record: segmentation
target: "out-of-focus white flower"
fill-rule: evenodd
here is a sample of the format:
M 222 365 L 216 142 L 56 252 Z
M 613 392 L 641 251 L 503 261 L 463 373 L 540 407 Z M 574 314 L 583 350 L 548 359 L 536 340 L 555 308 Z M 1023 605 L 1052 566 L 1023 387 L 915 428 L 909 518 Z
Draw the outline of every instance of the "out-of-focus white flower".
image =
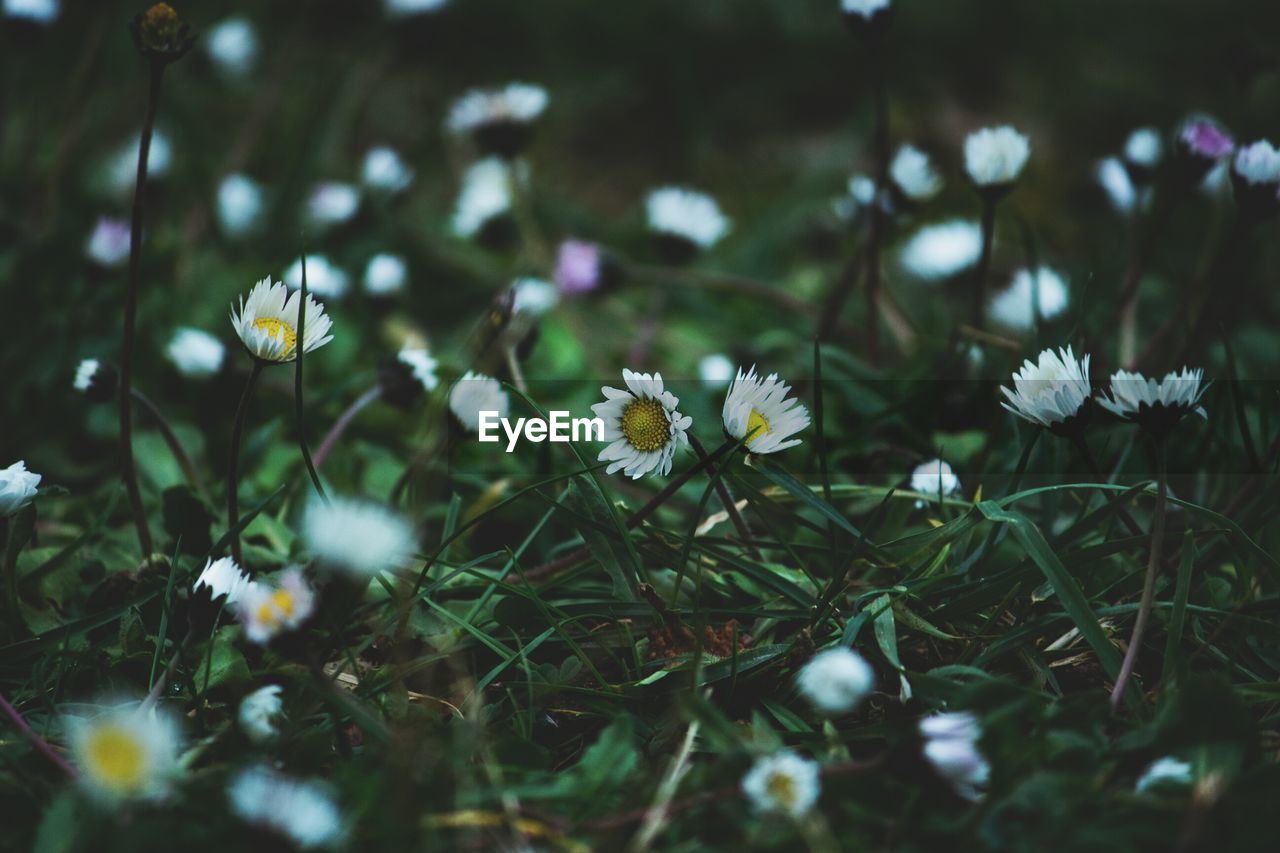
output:
M 996 323 L 1015 330 L 1028 330 L 1034 325 L 1035 306 L 1033 302 L 1032 273 L 1027 269 L 1021 269 L 1015 273 L 1010 286 L 993 297 L 989 306 L 989 314 Z M 1038 302 L 1040 320 L 1050 320 L 1060 315 L 1068 306 L 1068 289 L 1065 279 L 1055 270 L 1042 266 L 1037 270 L 1034 300 Z
M 923 752 L 926 758 L 959 795 L 972 801 L 979 799 L 989 779 L 990 766 L 978 747 L 982 732 L 980 724 L 975 716 L 966 712 L 936 714 L 920 720 L 919 729 L 925 741 Z
M 238 310 L 233 307 L 230 317 L 233 327 L 251 355 L 261 361 L 286 362 L 296 359 L 297 341 L 296 324 L 300 305 L 301 293 L 289 294 L 285 284 L 267 279 L 258 282 L 251 291 L 247 301 L 242 298 Z M 333 336 L 328 334 L 332 324 L 322 305 L 307 293 L 303 350 L 308 353 L 331 341 Z
M 41 24 L 50 24 L 58 17 L 60 4 L 59 0 L 4 0 L 4 14 L 8 17 L 28 20 Z
M 303 534 L 309 551 L 324 565 L 344 571 L 356 578 L 368 579 L 382 572 L 397 568 L 411 555 L 416 545 L 412 526 L 399 515 L 380 504 L 363 500 L 335 497 L 326 502 L 316 497 L 309 504 L 304 517 Z
M 439 362 L 430 355 L 427 349 L 421 348 L 404 348 L 397 355 L 398 361 L 406 366 L 411 370 L 413 377 L 422 387 L 427 392 L 433 391 L 438 385 L 439 381 L 435 372 Z
M 982 238 L 979 223 L 956 219 L 923 227 L 903 247 L 900 254 L 900 262 L 905 269 L 916 277 L 927 280 L 936 280 L 953 276 L 974 265 L 980 257 Z
M 559 292 L 555 285 L 539 278 L 525 277 L 513 282 L 512 312 L 534 318 L 541 317 L 553 310 L 559 304 Z
M 342 818 L 335 799 L 324 787 L 312 782 L 292 779 L 262 765 L 241 772 L 230 784 L 227 792 L 232 811 L 245 822 L 268 828 L 286 837 L 299 847 L 306 849 L 334 843 L 342 833 Z
M 1059 427 L 1079 414 L 1091 396 L 1091 386 L 1088 373 L 1090 356 L 1086 355 L 1079 362 L 1075 358 L 1070 345 L 1056 352 L 1050 348 L 1041 352 L 1036 363 L 1026 360 L 1021 370 L 1013 375 L 1014 390 L 1000 388 L 1008 400 L 1000 404 L 1011 412 L 1033 423 L 1049 428 Z
M 1162 380 L 1149 379 L 1139 373 L 1121 370 L 1112 375 L 1110 383 L 1110 396 L 1099 396 L 1100 405 L 1120 418 L 1141 424 L 1145 428 L 1157 433 L 1165 432 L 1184 416 L 1192 412 L 1208 417 L 1199 402 L 1204 390 L 1202 386 L 1203 370 L 1184 367 L 1182 371 L 1167 373 Z
M 715 389 L 727 388 L 735 377 L 737 368 L 735 363 L 726 355 L 718 353 L 705 356 L 698 362 L 698 372 L 701 382 L 710 388 Z
M 494 157 L 483 159 L 471 165 L 464 174 L 462 186 L 458 197 L 452 222 L 453 231 L 458 237 L 469 238 L 474 236 L 491 220 L 509 213 L 511 209 L 514 176 L 509 166 L 501 159 Z
M 307 257 L 306 264 L 308 291 L 309 296 L 313 294 L 319 297 L 336 300 L 345 297 L 349 287 L 349 277 L 345 270 L 331 262 L 323 253 Z M 297 258 L 283 274 L 283 280 L 290 290 L 299 290 L 301 286 L 303 262 L 301 258 Z M 308 332 L 310 323 L 310 315 L 308 315 Z
M 1137 192 L 1129 173 L 1120 158 L 1111 157 L 1098 162 L 1096 169 L 1096 178 L 1113 206 L 1118 212 L 1126 214 L 1132 211 L 1137 199 Z
M 758 760 L 742 780 L 741 788 L 757 812 L 766 813 L 781 813 L 793 818 L 800 818 L 808 812 L 816 802 L 821 790 L 818 764 L 793 752 L 784 750 Z
M 960 481 L 949 464 L 941 459 L 934 459 L 917 466 L 912 473 L 910 484 L 912 490 L 918 493 L 932 497 L 952 495 L 960 489 Z
M 591 292 L 601 284 L 603 273 L 603 259 L 599 248 L 596 244 L 576 239 L 570 239 L 562 242 L 558 248 L 556 265 L 553 277 L 561 292 L 567 295 L 577 295 Z
M 211 601 L 225 596 L 227 604 L 232 605 L 238 603 L 252 581 L 243 572 L 237 563 L 230 556 L 215 560 L 210 559 L 192 587 L 192 592 L 197 593 L 203 588 L 208 588 Z
M 260 225 L 264 209 L 263 193 L 259 184 L 245 174 L 232 174 L 223 179 L 219 186 L 217 194 L 217 213 L 220 226 L 229 235 L 238 236 L 250 233 Z
M 166 348 L 166 355 L 183 375 L 192 378 L 202 378 L 214 375 L 221 369 L 225 356 L 225 346 L 218 338 L 203 330 L 187 327 L 181 327 L 175 331 L 174 335 Z
M 725 433 L 738 441 L 746 438 L 745 447 L 753 454 L 774 453 L 799 444 L 801 439 L 790 438 L 809 426 L 810 420 L 807 408 L 794 398 L 787 398 L 790 387 L 780 380 L 775 372 L 763 378 L 757 375 L 754 366 L 744 374 L 739 368 L 722 406 L 722 420 Z
M 280 734 L 276 722 L 282 716 L 283 702 L 281 697 L 282 686 L 273 684 L 261 688 L 245 696 L 240 703 L 238 714 L 239 727 L 249 739 L 259 743 L 268 741 Z
M 105 267 L 116 267 L 124 263 L 129 258 L 131 237 L 128 223 L 123 220 L 106 217 L 100 217 L 96 223 L 86 244 L 85 252 L 90 259 Z
M 414 179 L 414 171 L 407 166 L 395 150 L 386 146 L 376 146 L 367 152 L 363 163 L 362 180 L 367 187 L 388 192 L 398 192 L 408 187 Z
M 857 15 L 868 19 L 877 13 L 889 8 L 891 0 L 841 0 L 842 11 L 847 15 Z
M 859 173 L 851 176 L 847 183 L 848 193 L 859 206 L 864 207 L 870 206 L 874 202 L 876 195 L 876 188 L 875 181 L 870 177 L 864 174 Z
M 449 395 L 449 406 L 451 411 L 461 424 L 469 431 L 479 431 L 479 412 L 484 411 L 497 411 L 499 419 L 507 416 L 509 409 L 509 397 L 499 381 L 489 376 L 469 371 L 454 384 Z
M 107 402 L 115 399 L 118 388 L 118 375 L 114 368 L 96 359 L 84 359 L 79 364 L 73 382 L 74 389 L 81 392 L 92 402 Z
M 797 677 L 797 685 L 804 698 L 820 712 L 833 716 L 852 712 L 871 692 L 875 683 L 874 672 L 868 663 L 857 653 L 845 647 L 838 647 L 819 652 L 803 667 Z
M 454 133 L 470 133 L 491 124 L 526 124 L 538 118 L 546 108 L 548 101 L 547 91 L 540 86 L 521 83 L 512 83 L 498 89 L 484 90 L 472 90 L 456 101 L 451 108 L 446 123 L 447 129 Z
M 310 616 L 314 608 L 314 592 L 298 568 L 291 568 L 281 572 L 277 584 L 273 585 L 264 582 L 252 581 L 241 590 L 236 603 L 238 616 L 243 628 L 246 639 L 256 644 L 265 644 L 280 632 L 298 627 Z
M 366 292 L 375 296 L 388 296 L 401 292 L 404 288 L 407 278 L 407 265 L 403 258 L 397 255 L 386 253 L 380 253 L 371 258 L 366 267 L 363 278 L 363 286 Z
M 106 167 L 106 180 L 110 189 L 117 194 L 128 194 L 134 191 L 140 140 L 140 134 L 136 134 L 119 148 L 109 160 Z M 168 135 L 157 127 L 153 132 L 147 158 L 147 173 L 148 181 L 165 177 L 168 173 L 172 164 L 172 148 Z
M 313 187 L 306 206 L 308 218 L 315 224 L 324 226 L 340 224 L 350 219 L 357 211 L 360 201 L 359 192 L 356 187 L 342 182 L 330 181 L 320 183 Z
M 13 515 L 30 503 L 36 494 L 41 475 L 28 471 L 22 459 L 4 469 L 0 469 L 0 518 L 5 518 Z
M 80 783 L 93 797 L 108 805 L 127 799 L 157 798 L 167 792 L 177 772 L 177 730 L 169 718 L 155 710 L 142 710 L 135 706 L 116 706 L 91 718 L 66 717 L 65 726 L 74 763 L 81 770 Z
M 1165 756 L 1153 762 L 1143 773 L 1135 785 L 1135 790 L 1139 793 L 1145 792 L 1155 787 L 1167 784 L 1174 786 L 1187 786 L 1193 783 L 1193 769 L 1191 764 L 1171 756 Z
M 383 5 L 390 17 L 406 17 L 435 11 L 447 5 L 450 0 L 384 0 Z
M 1263 139 L 1241 148 L 1237 151 L 1234 163 L 1234 172 L 1251 185 L 1268 184 L 1280 184 L 1280 151 L 1271 145 L 1268 140 Z
M 981 188 L 1007 185 L 1015 181 L 1023 169 L 1029 157 L 1030 147 L 1028 138 L 1009 125 L 979 130 L 969 135 L 965 143 L 965 160 L 967 173 L 973 182 Z
M 681 187 L 663 187 L 650 192 L 646 201 L 647 226 L 653 231 L 683 239 L 703 249 L 711 247 L 729 231 L 730 222 L 721 212 L 717 203 L 711 196 Z
M 943 188 L 943 179 L 934 168 L 927 154 L 914 146 L 907 144 L 899 148 L 890 166 L 890 177 L 906 197 L 914 201 L 925 201 L 935 196 Z
M 258 39 L 256 31 L 250 20 L 242 16 L 233 16 L 222 21 L 207 30 L 201 40 L 216 65 L 223 71 L 231 75 L 238 76 L 246 74 L 250 71 L 258 53 Z
M 620 470 L 627 476 L 636 479 L 652 472 L 664 476 L 670 472 L 676 448 L 688 445 L 687 431 L 692 423 L 692 418 L 681 414 L 677 409 L 679 401 L 670 391 L 666 390 L 660 373 L 643 374 L 624 369 L 622 373 L 626 389 L 601 387 L 606 401 L 592 405 L 592 411 L 605 423 L 602 440 L 610 443 L 598 456 L 598 460 L 610 462 L 605 474 L 612 474 Z
M 1160 134 L 1156 129 L 1148 127 L 1134 130 L 1127 139 L 1124 149 L 1124 157 L 1126 161 L 1137 166 L 1149 169 L 1153 168 L 1159 164 L 1163 153 L 1163 142 Z

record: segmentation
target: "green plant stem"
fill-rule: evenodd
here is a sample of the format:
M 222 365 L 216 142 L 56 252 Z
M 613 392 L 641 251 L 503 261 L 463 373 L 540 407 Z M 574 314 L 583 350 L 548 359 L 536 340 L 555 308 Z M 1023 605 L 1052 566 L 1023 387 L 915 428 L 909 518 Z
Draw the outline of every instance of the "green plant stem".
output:
M 318 470 L 351 423 L 358 414 L 381 397 L 381 386 L 375 385 L 351 403 L 336 420 L 314 453 L 313 460 L 314 467 Z
M 316 491 L 322 500 L 327 500 L 306 440 L 304 412 L 303 377 L 304 354 L 306 349 L 304 335 L 308 297 L 306 257 L 303 253 L 299 304 L 296 328 L 295 359 L 295 416 L 299 447 L 311 480 Z
M 176 433 L 157 405 L 141 392 L 136 389 L 130 389 L 131 396 L 149 412 L 156 423 L 171 452 L 186 478 L 202 499 L 208 500 L 210 495 L 192 460 L 183 447 Z
M 8 620 L 10 639 L 16 640 L 19 634 L 20 616 L 18 592 L 17 564 L 16 555 L 10 555 L 13 548 L 13 523 L 10 518 L 0 516 L 0 547 L 4 547 L 0 554 L 0 568 L 3 572 L 4 577 L 6 610 L 8 615 Z
M 1156 580 L 1160 571 L 1166 511 L 1167 483 L 1166 454 L 1164 440 L 1158 438 L 1156 449 L 1157 502 L 1151 528 L 1151 543 L 1148 563 L 1138 610 L 1129 642 L 1110 700 L 1113 713 L 1119 708 L 1128 682 L 1134 670 L 1143 638 L 1152 610 Z
M 754 537 L 747 522 L 738 509 L 735 501 L 726 484 L 718 471 L 713 471 L 710 475 L 719 498 L 745 547 L 759 560 L 759 553 L 752 543 Z M 700 460 L 708 460 L 708 453 L 694 434 L 688 433 L 689 441 L 692 448 Z
M 140 284 L 140 259 L 146 182 L 149 154 L 162 85 L 164 64 L 154 62 L 149 65 L 149 84 L 146 114 L 140 139 L 132 211 L 128 287 L 126 297 L 120 371 L 119 430 L 120 434 L 122 475 L 128 495 L 143 559 L 148 560 L 154 548 L 139 487 L 133 451 L 131 406 L 132 376 L 137 307 Z
M 263 368 L 263 362 L 254 359 L 252 368 L 237 408 L 232 433 L 227 482 L 227 496 L 228 528 L 231 533 L 231 550 L 233 558 L 242 569 L 247 569 L 244 564 L 240 533 L 237 529 L 239 517 L 238 507 L 239 457 L 243 430 L 249 402 L 254 387 Z
M 987 296 L 987 283 L 993 246 L 997 201 L 990 193 L 982 193 L 981 229 L 981 248 L 978 263 L 975 269 L 972 293 L 971 318 L 970 322 L 974 329 L 982 332 L 984 325 L 986 300 Z
M 1092 474 L 1100 483 L 1105 482 L 1109 479 L 1083 437 L 1083 431 L 1072 438 L 1072 442 L 1079 452 Z M 1118 505 L 1117 510 L 1118 514 L 1132 535 L 1137 536 L 1145 535 L 1143 530 L 1126 508 Z

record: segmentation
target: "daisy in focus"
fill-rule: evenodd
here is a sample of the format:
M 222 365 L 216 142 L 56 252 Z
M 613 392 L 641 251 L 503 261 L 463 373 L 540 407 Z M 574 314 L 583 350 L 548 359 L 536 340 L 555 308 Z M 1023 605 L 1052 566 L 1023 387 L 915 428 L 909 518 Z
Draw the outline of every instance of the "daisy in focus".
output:
M 28 471 L 22 459 L 5 468 L 0 470 L 0 518 L 5 518 L 13 515 L 29 504 L 36 494 L 41 475 Z
M 271 830 L 287 838 L 301 848 L 306 849 L 334 843 L 342 833 L 341 814 L 333 796 L 323 787 L 315 783 L 293 779 L 264 766 L 259 766 L 241 772 L 229 785 L 227 793 L 232 811 L 242 820 Z
M 1037 362 L 1025 361 L 1022 369 L 1013 375 L 1013 390 L 1003 386 L 1001 390 L 1007 399 L 1000 404 L 1010 412 L 1040 426 L 1060 431 L 1077 423 L 1092 394 L 1088 371 L 1090 355 L 1077 362 L 1071 346 L 1057 350 L 1046 349 L 1039 356 Z
M 1098 401 L 1101 406 L 1123 420 L 1137 423 L 1153 435 L 1163 436 L 1183 417 L 1193 412 L 1207 418 L 1206 413 L 1199 400 L 1205 389 L 1202 385 L 1203 370 L 1185 368 L 1180 372 L 1170 372 L 1161 380 L 1149 379 L 1139 373 L 1120 370 L 1111 376 L 1109 396 L 1101 396 Z
M 290 568 L 282 572 L 276 585 L 255 581 L 248 584 L 240 594 L 236 603 L 238 615 L 247 639 L 255 644 L 265 644 L 281 632 L 298 627 L 310 616 L 314 608 L 314 592 L 298 568 Z
M 793 752 L 784 750 L 758 760 L 744 777 L 740 787 L 758 813 L 782 813 L 796 820 L 806 814 L 817 801 L 821 789 L 818 764 Z
M 661 374 L 643 374 L 624 369 L 622 375 L 627 389 L 602 388 L 606 401 L 592 405 L 592 410 L 604 423 L 603 440 L 611 443 L 598 455 L 598 460 L 611 463 L 606 470 L 607 475 L 622 470 L 625 475 L 636 480 L 652 472 L 664 476 L 670 472 L 676 449 L 688 444 L 687 432 L 693 420 L 677 411 L 678 399 L 669 391 L 665 390 Z
M 496 411 L 499 418 L 506 417 L 509 411 L 509 397 L 498 380 L 488 376 L 469 371 L 454 384 L 450 391 L 449 400 L 449 408 L 460 423 L 470 432 L 478 432 L 480 411 Z
M 800 694 L 821 713 L 834 716 L 852 712 L 871 692 L 875 683 L 874 672 L 868 663 L 857 653 L 845 647 L 836 647 L 819 652 L 802 668 L 796 679 Z
M 270 363 L 290 362 L 296 358 L 298 341 L 295 326 L 297 321 L 301 298 L 300 291 L 290 294 L 285 284 L 267 279 L 258 282 L 251 291 L 247 300 L 241 299 L 239 309 L 233 308 L 230 317 L 233 327 L 248 351 L 257 360 Z M 328 333 L 332 324 L 322 305 L 308 293 L 305 309 L 305 339 L 302 343 L 303 351 L 308 353 L 333 340 Z
M 308 548 L 322 564 L 344 571 L 354 577 L 367 579 L 381 572 L 398 567 L 414 552 L 415 542 L 412 526 L 396 513 L 375 502 L 335 497 L 326 502 L 317 497 L 307 506 L 303 526 L 303 534 Z
M 801 440 L 793 436 L 810 425 L 808 409 L 796 399 L 785 397 L 791 389 L 773 373 L 764 378 L 757 376 L 754 365 L 745 375 L 739 368 L 726 396 L 722 411 L 724 432 L 732 439 L 745 442 L 746 449 L 753 454 L 770 454 L 800 444 Z
M 72 759 L 81 772 L 80 781 L 86 790 L 99 801 L 109 804 L 128 799 L 145 799 L 163 796 L 169 789 L 178 769 L 177 760 L 178 736 L 173 723 L 158 711 L 123 705 L 106 710 L 93 718 L 67 717 L 65 723 Z

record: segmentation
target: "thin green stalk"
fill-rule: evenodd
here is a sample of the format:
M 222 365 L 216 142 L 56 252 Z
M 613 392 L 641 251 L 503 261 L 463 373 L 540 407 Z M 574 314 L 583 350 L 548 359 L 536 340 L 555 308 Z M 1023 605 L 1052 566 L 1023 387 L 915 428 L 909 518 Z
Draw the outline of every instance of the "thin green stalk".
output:
M 760 559 L 760 555 L 757 549 L 751 544 L 754 538 L 749 526 L 737 507 L 734 499 L 722 477 L 714 476 L 713 481 L 717 495 L 723 505 L 743 544 L 756 559 Z M 707 459 L 708 453 L 699 440 L 690 432 L 688 436 L 690 445 L 700 460 Z
M 208 500 L 208 491 L 192 460 L 183 447 L 176 433 L 156 404 L 141 392 L 136 389 L 130 389 L 131 396 L 151 414 L 170 450 L 189 483 L 203 499 Z
M 314 467 L 318 470 L 322 465 L 355 416 L 381 397 L 381 386 L 375 385 L 351 403 L 336 420 L 315 452 L 313 459 Z
M 310 477 L 316 491 L 322 500 L 328 501 L 317 472 L 306 439 L 304 412 L 303 383 L 303 369 L 305 346 L 305 325 L 308 296 L 306 265 L 306 257 L 303 253 L 299 304 L 296 331 L 295 356 L 296 360 L 295 377 L 295 412 L 299 446 Z
M 236 563 L 245 568 L 238 527 L 239 515 L 238 509 L 239 457 L 243 430 L 249 402 L 254 387 L 264 366 L 264 362 L 254 359 L 250 375 L 247 381 L 236 411 L 231 441 L 227 486 L 228 528 L 231 534 L 231 552 Z

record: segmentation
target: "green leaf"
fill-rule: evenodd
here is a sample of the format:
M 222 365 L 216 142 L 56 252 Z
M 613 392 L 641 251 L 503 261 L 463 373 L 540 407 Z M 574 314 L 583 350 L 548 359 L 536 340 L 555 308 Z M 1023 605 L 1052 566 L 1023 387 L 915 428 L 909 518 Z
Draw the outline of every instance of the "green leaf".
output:
M 63 790 L 44 811 L 39 824 L 31 853 L 67 853 L 75 849 L 79 826 L 78 815 L 80 798 L 75 790 Z
M 886 658 L 895 669 L 902 671 L 903 667 L 899 658 L 895 622 L 892 600 L 887 594 L 877 597 L 866 608 L 873 613 L 873 630 L 878 645 Z
M 223 687 L 232 688 L 246 684 L 251 680 L 252 675 L 244 658 L 231 641 L 232 635 L 239 632 L 233 628 L 224 628 L 219 630 L 215 638 L 211 656 L 202 653 L 194 679 L 195 683 L 205 690 L 206 680 L 209 689 Z
M 1182 635 L 1185 622 L 1191 582 L 1191 574 L 1197 554 L 1192 530 L 1187 530 L 1184 535 L 1180 562 L 1178 567 L 1174 598 L 1168 626 L 1167 642 L 1162 675 L 1162 681 L 1166 682 L 1181 670 L 1182 655 L 1181 648 Z

